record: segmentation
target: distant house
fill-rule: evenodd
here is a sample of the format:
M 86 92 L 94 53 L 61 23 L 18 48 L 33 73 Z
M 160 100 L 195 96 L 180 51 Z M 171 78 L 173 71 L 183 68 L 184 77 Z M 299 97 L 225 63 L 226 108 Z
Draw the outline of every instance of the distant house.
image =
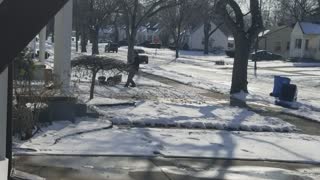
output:
M 320 24 L 311 23 L 307 22 L 297 22 L 291 34 L 290 55 L 291 58 L 304 58 L 311 59 L 320 60 Z
M 259 34 L 259 45 L 258 49 L 265 50 L 269 51 L 273 53 L 278 54 L 286 58 L 288 58 L 290 53 L 290 45 L 291 37 L 292 27 L 288 26 L 279 26 L 279 27 L 272 28 L 274 29 L 264 31 Z
M 99 34 L 99 41 L 100 43 L 105 42 L 107 42 L 113 40 L 112 38 L 114 31 L 114 30 L 111 26 L 103 29 L 100 29 Z
M 140 44 L 145 42 L 147 41 L 153 43 L 160 43 L 160 39 L 159 37 L 160 31 L 158 28 L 158 24 L 155 25 L 151 27 L 151 26 L 147 24 L 147 25 L 139 27 L 137 31 L 136 38 L 136 44 Z M 101 29 L 99 33 L 99 38 L 100 42 L 104 42 L 113 41 L 114 39 L 115 33 L 115 29 L 113 26 L 109 26 L 104 29 Z M 126 27 L 127 26 L 120 26 L 118 29 L 118 31 L 119 41 L 123 41 L 127 40 Z
M 121 28 L 120 26 L 118 30 L 119 36 L 119 41 L 123 41 L 128 39 L 127 38 L 126 26 L 121 26 Z
M 138 30 L 136 38 L 136 43 L 139 44 L 143 43 L 147 41 L 151 43 L 161 43 L 160 40 L 160 32 L 161 32 L 159 28 L 159 24 L 151 25 L 149 23 L 144 26 L 141 26 Z
M 204 26 L 203 24 L 199 26 L 190 31 L 187 42 L 188 42 L 189 49 L 196 50 L 203 50 L 204 48 Z M 219 29 L 210 37 L 209 42 L 209 51 L 214 51 L 212 50 L 219 49 L 224 50 L 228 49 L 228 36 L 220 29 Z M 213 29 L 217 27 L 213 22 L 211 25 L 212 29 Z
M 228 41 L 227 50 L 234 50 L 235 48 L 235 44 L 234 37 L 230 36 L 232 37 L 228 37 Z

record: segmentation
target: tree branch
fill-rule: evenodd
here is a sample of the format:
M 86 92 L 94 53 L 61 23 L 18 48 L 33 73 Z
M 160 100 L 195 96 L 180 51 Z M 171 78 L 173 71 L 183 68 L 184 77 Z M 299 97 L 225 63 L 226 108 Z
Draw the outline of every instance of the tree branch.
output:
M 223 21 L 222 23 L 218 24 L 218 26 L 209 33 L 209 37 L 213 35 L 224 23 Z

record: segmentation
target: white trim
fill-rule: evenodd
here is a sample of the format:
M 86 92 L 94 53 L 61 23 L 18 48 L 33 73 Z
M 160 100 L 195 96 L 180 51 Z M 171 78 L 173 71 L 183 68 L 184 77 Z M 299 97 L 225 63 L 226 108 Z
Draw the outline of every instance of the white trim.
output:
M 39 56 L 40 62 L 44 63 L 45 62 L 45 58 L 46 44 L 46 29 L 48 28 L 44 27 L 40 32 L 39 37 Z
M 0 75 L 0 160 L 3 160 L 6 156 L 6 136 L 7 118 L 7 95 L 8 73 L 8 69 L 5 69 Z
M 72 10 L 73 2 L 74 1 L 70 0 L 69 1 L 58 13 L 55 18 L 55 40 L 54 53 L 55 51 L 54 60 L 54 70 L 55 80 L 56 84 L 61 85 L 61 89 L 62 93 L 66 93 L 66 95 L 69 91 L 70 82 L 71 74 L 71 47 L 72 25 Z
M 8 178 L 8 163 L 9 163 L 7 159 L 3 159 L 5 160 L 0 160 L 0 180 L 7 180 Z

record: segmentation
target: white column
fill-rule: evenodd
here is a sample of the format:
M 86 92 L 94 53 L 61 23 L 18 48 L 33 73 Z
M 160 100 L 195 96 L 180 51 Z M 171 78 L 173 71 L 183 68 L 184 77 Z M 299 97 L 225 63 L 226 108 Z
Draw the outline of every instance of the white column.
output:
M 40 62 L 44 63 L 45 61 L 46 44 L 46 27 L 44 27 L 41 31 L 39 35 L 39 56 Z
M 8 71 L 7 69 L 2 72 L 2 74 L 0 71 L 0 180 L 7 180 L 8 174 L 8 160 L 4 157 L 6 157 L 6 131 L 7 123 L 6 125 L 7 119 L 7 95 L 8 75 Z M 1 4 L 3 0 L 0 0 L 0 4 Z
M 6 158 L 6 138 L 7 118 L 7 95 L 8 75 L 8 71 L 7 69 L 0 73 L 0 180 L 7 180 L 8 165 L 8 161 Z
M 72 0 L 69 0 L 69 1 L 58 13 L 55 18 L 55 40 L 54 53 L 55 51 L 54 60 L 54 69 L 55 81 L 58 86 L 61 86 L 61 89 L 63 93 L 68 93 L 70 84 L 71 62 L 71 47 L 72 25 Z

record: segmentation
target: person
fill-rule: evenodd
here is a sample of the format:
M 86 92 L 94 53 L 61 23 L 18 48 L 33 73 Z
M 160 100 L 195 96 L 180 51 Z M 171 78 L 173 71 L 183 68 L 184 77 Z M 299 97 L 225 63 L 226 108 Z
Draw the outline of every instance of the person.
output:
M 129 65 L 128 72 L 129 70 L 128 78 L 126 83 L 124 87 L 136 87 L 136 84 L 133 79 L 135 75 L 139 70 L 140 63 L 138 53 L 136 52 L 134 53 L 135 57 L 134 58 L 134 62 L 130 64 Z

